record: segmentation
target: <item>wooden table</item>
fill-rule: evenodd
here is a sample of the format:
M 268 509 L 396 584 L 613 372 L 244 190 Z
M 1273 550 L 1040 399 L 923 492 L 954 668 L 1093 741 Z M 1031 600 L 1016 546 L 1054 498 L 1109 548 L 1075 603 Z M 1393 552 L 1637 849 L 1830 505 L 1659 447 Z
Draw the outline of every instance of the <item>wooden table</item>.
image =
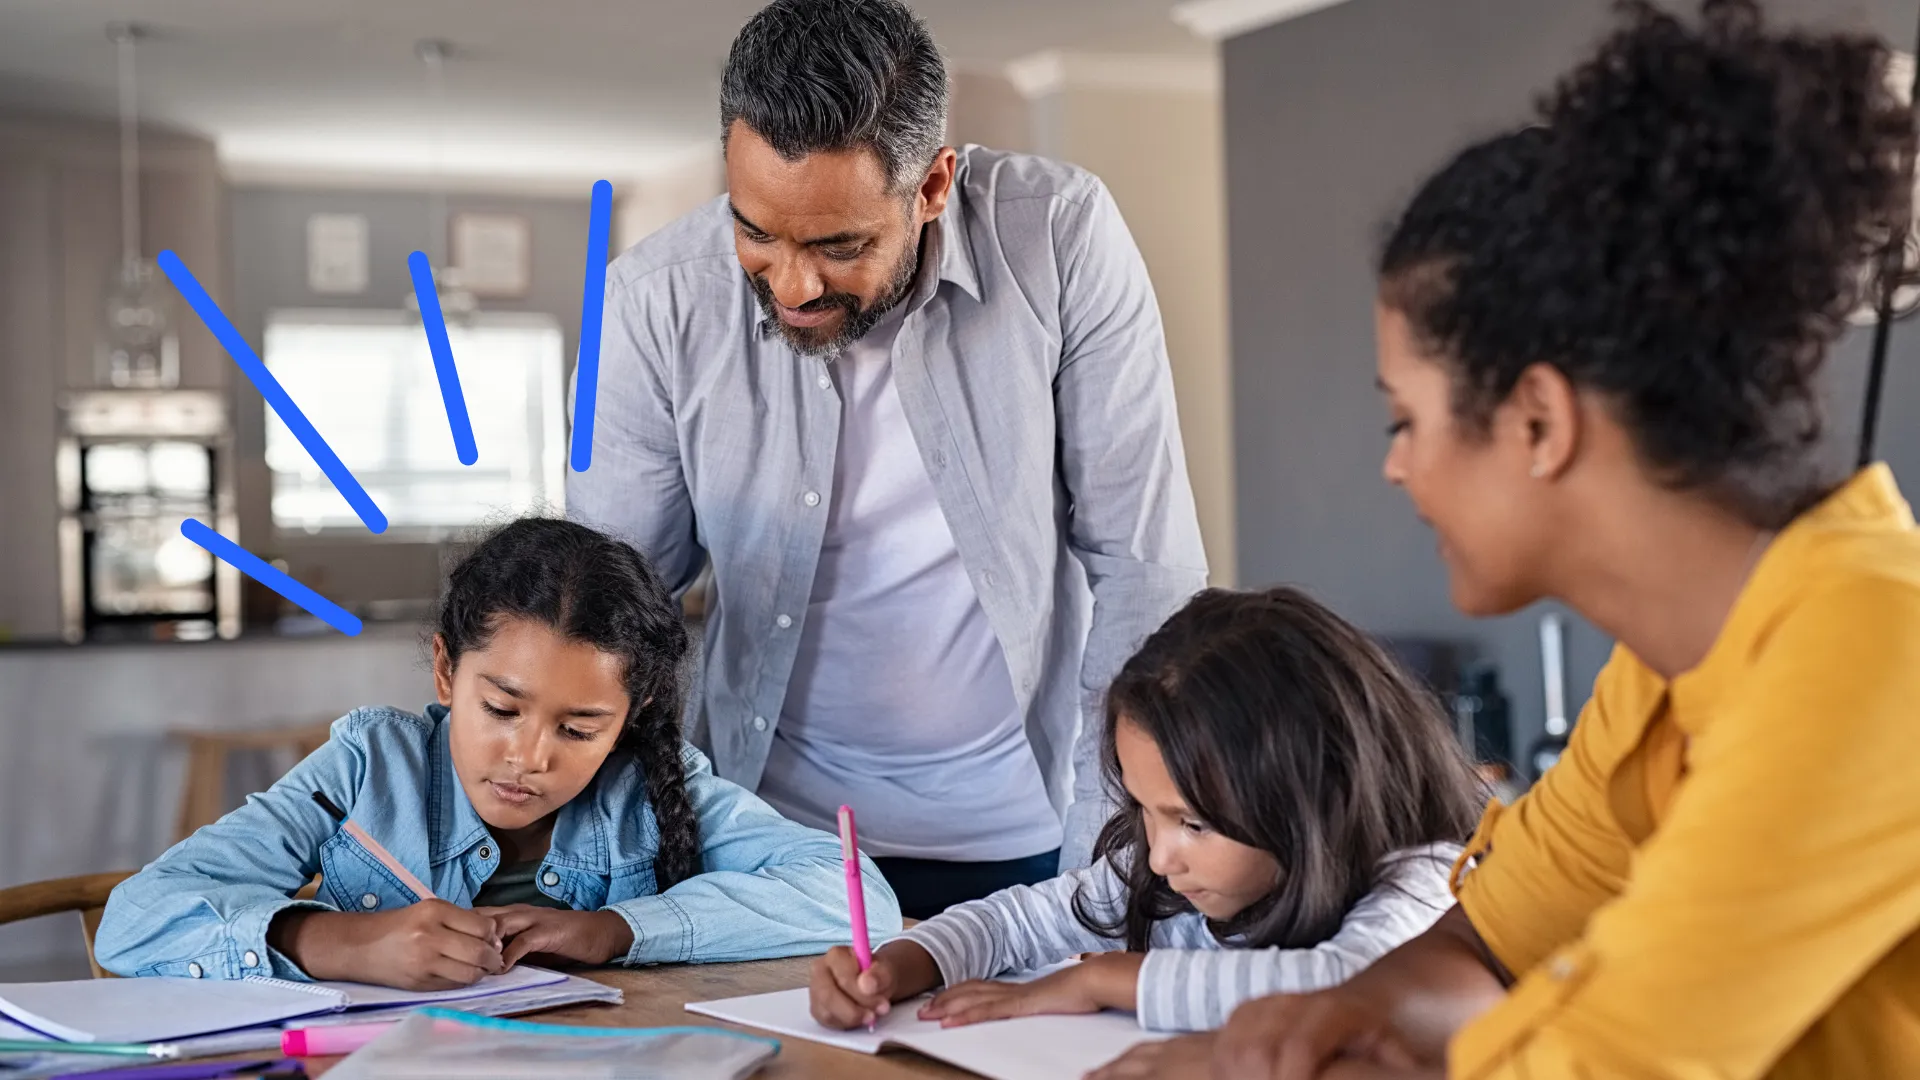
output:
M 706 1026 L 766 1036 L 770 1033 L 721 1022 L 685 1011 L 684 1004 L 782 990 L 806 985 L 811 957 L 729 964 L 683 965 L 653 968 L 578 971 L 578 975 L 621 989 L 626 997 L 621 1005 L 591 1004 L 533 1014 L 525 1019 L 548 1023 L 610 1027 Z M 843 1050 L 806 1040 L 780 1036 L 781 1050 L 756 1076 L 776 1080 L 902 1080 L 906 1078 L 961 1078 L 975 1075 L 907 1051 L 888 1050 L 876 1057 Z M 309 1075 L 318 1076 L 338 1060 L 322 1058 L 309 1061 Z

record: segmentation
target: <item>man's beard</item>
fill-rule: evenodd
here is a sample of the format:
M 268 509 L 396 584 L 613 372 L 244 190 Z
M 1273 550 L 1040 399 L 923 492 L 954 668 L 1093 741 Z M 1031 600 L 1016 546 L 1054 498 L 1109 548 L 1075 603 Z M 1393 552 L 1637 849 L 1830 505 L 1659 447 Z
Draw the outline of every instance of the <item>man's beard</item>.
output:
M 826 327 L 794 327 L 780 318 L 770 286 L 764 277 L 748 274 L 750 285 L 765 317 L 797 353 L 834 359 L 873 329 L 911 290 L 918 267 L 920 246 L 917 242 L 904 252 L 881 296 L 873 303 L 863 307 L 858 297 L 844 293 L 827 293 L 794 310 L 809 314 L 836 308 L 846 312 L 838 330 L 829 337 L 821 336 Z

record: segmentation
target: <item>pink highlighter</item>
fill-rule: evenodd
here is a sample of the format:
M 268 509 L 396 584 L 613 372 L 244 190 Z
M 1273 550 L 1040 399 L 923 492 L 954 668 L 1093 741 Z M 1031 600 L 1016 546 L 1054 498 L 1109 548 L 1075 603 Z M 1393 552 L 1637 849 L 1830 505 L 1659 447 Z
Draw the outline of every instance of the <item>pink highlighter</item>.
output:
M 289 1029 L 283 1032 L 281 1040 L 281 1052 L 288 1057 L 311 1057 L 344 1055 L 353 1053 L 374 1040 L 393 1026 L 394 1021 L 354 1024 L 338 1024 Z

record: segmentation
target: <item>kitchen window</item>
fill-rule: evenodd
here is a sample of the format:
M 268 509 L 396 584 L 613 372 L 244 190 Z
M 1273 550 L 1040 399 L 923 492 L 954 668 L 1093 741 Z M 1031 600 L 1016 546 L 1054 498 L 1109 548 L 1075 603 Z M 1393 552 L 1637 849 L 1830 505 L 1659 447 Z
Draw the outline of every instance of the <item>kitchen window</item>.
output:
M 485 312 L 447 329 L 477 447 L 478 462 L 460 465 L 426 335 L 417 320 L 400 311 L 277 311 L 269 316 L 264 336 L 264 359 L 268 368 L 389 520 L 389 531 L 404 535 L 435 534 L 541 509 L 561 508 L 566 437 L 562 331 L 548 315 Z M 273 480 L 272 517 L 279 532 L 315 534 L 325 530 L 365 530 L 365 525 L 271 408 L 266 406 L 266 458 Z

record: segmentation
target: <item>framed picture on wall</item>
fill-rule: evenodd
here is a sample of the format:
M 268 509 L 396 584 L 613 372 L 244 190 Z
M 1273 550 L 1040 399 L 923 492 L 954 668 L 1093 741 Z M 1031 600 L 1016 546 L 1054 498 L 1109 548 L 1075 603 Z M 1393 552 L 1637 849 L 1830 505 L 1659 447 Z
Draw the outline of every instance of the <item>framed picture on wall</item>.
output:
M 368 284 L 369 223 L 365 215 L 325 213 L 310 215 L 307 220 L 307 283 L 310 291 L 323 294 L 357 294 L 365 291 Z
M 524 297 L 531 285 L 531 248 L 530 225 L 525 217 L 513 214 L 464 212 L 453 215 L 450 222 L 450 249 L 452 265 L 458 269 L 460 284 L 477 296 L 515 298 Z

